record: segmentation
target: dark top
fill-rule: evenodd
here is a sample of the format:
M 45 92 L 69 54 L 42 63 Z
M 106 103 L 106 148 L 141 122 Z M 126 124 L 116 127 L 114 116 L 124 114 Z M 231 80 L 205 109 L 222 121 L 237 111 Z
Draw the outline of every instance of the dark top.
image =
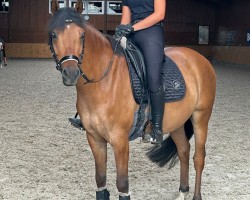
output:
M 5 43 L 3 38 L 1 36 L 0 38 L 0 50 L 4 51 L 3 52 L 3 56 L 6 57 L 5 50 Z
M 123 6 L 128 6 L 130 9 L 132 13 L 132 21 L 137 20 L 144 19 L 150 15 L 154 12 L 154 0 L 123 0 Z

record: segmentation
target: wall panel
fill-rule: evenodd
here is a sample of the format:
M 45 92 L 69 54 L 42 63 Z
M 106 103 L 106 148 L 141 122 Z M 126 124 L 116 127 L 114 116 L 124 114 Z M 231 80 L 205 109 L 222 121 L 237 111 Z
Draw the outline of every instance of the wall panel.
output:
M 49 46 L 45 43 L 7 43 L 6 46 L 6 53 L 9 58 L 52 58 L 51 53 L 49 49 Z
M 10 42 L 14 42 L 18 43 L 23 42 L 33 43 L 46 42 L 47 40 L 47 24 L 50 16 L 48 12 L 48 1 L 40 0 L 12 0 L 10 7 L 10 24 L 9 37 Z
M 9 39 L 9 13 L 1 13 L 0 11 L 0 36 L 5 38 L 6 41 L 10 40 Z
M 219 7 L 216 11 L 216 40 L 215 45 L 239 45 L 244 46 L 248 45 L 246 40 L 247 36 L 247 31 L 250 31 L 250 11 L 249 13 L 250 7 L 250 1 L 248 0 L 235 0 L 230 4 L 226 4 L 223 6 Z M 233 36 L 232 41 L 229 41 L 229 35 L 232 34 L 233 32 Z
M 205 0 L 168 0 L 166 13 L 166 17 L 164 22 L 165 28 L 165 45 L 178 45 L 185 46 L 189 45 L 209 58 L 213 57 L 217 60 L 243 63 L 249 63 L 247 52 L 250 48 L 229 48 L 216 46 L 212 48 L 213 45 L 226 45 L 227 33 L 235 30 L 234 45 L 246 45 L 246 31 L 250 30 L 250 14 L 249 10 L 250 4 L 249 0 L 235 1 L 237 0 L 224 1 L 216 6 L 215 1 Z M 4 36 L 7 42 L 6 49 L 7 55 L 10 57 L 32 58 L 37 57 L 51 57 L 49 49 L 47 45 L 47 24 L 51 16 L 49 13 L 49 0 L 11 0 L 10 4 L 9 13 L 0 13 L 0 35 Z M 104 32 L 112 33 L 115 28 L 120 22 L 121 15 L 90 15 L 90 23 L 96 28 Z M 198 25 L 205 25 L 210 27 L 210 42 L 208 46 L 198 46 Z

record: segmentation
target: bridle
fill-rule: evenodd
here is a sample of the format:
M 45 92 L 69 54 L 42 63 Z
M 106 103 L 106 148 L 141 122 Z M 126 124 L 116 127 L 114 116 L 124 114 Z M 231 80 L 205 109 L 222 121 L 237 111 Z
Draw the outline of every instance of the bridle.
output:
M 97 80 L 93 79 L 89 79 L 87 76 L 80 67 L 80 64 L 81 66 L 84 55 L 84 46 L 85 34 L 82 34 L 81 39 L 82 37 L 82 50 L 79 56 L 74 55 L 70 54 L 63 57 L 60 60 L 58 59 L 54 49 L 53 42 L 53 38 L 55 38 L 55 33 L 51 32 L 49 32 L 49 41 L 48 45 L 50 46 L 50 50 L 52 54 L 54 60 L 56 64 L 56 69 L 59 70 L 62 74 L 63 67 L 62 69 L 62 64 L 65 62 L 69 61 L 73 61 L 72 60 L 77 62 L 77 67 L 79 68 L 81 75 L 85 80 L 84 84 L 91 83 L 95 83 L 100 81 L 105 78 L 108 74 L 113 64 L 113 63 L 117 48 L 119 42 L 117 40 L 117 43 L 114 50 L 113 55 L 111 59 L 107 68 L 101 77 Z
M 72 60 L 77 62 L 77 66 L 79 69 L 83 78 L 86 80 L 86 83 L 92 82 L 94 80 L 90 80 L 81 69 L 80 66 L 82 63 L 82 62 L 84 55 L 84 39 L 85 35 L 84 34 L 80 37 L 82 37 L 82 50 L 79 56 L 80 57 L 70 54 L 65 56 L 60 59 L 60 60 L 58 59 L 54 49 L 53 40 L 54 37 L 55 39 L 55 34 L 53 32 L 49 32 L 49 42 L 50 50 L 52 54 L 54 60 L 56 64 L 56 69 L 61 72 L 62 72 L 62 65 L 63 63 L 68 61 L 72 61 Z

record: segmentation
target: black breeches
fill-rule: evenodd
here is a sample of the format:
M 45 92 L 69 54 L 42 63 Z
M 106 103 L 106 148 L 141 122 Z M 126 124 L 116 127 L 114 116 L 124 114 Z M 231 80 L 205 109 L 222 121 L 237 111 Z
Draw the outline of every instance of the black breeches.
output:
M 149 28 L 135 32 L 133 36 L 132 37 L 133 42 L 137 45 L 142 52 L 144 56 L 147 73 L 148 88 L 150 92 L 157 92 L 162 84 L 162 79 L 161 74 L 163 65 L 164 55 L 164 39 L 163 28 L 159 26 L 154 26 Z
M 5 47 L 3 50 L 3 56 L 5 59 L 6 56 L 5 51 Z

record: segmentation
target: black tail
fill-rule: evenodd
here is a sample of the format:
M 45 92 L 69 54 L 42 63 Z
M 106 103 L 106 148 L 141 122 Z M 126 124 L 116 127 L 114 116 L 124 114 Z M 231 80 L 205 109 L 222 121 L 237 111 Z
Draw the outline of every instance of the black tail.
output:
M 170 136 L 166 139 L 165 139 L 161 145 L 162 146 L 155 146 L 150 149 L 146 154 L 151 161 L 156 163 L 157 164 L 161 167 L 169 163 L 169 168 L 171 168 L 176 164 L 178 160 L 177 153 L 177 148 L 174 142 Z M 188 119 L 184 125 L 184 128 L 187 139 L 190 140 L 194 133 L 193 131 L 193 127 L 192 123 L 190 119 Z

